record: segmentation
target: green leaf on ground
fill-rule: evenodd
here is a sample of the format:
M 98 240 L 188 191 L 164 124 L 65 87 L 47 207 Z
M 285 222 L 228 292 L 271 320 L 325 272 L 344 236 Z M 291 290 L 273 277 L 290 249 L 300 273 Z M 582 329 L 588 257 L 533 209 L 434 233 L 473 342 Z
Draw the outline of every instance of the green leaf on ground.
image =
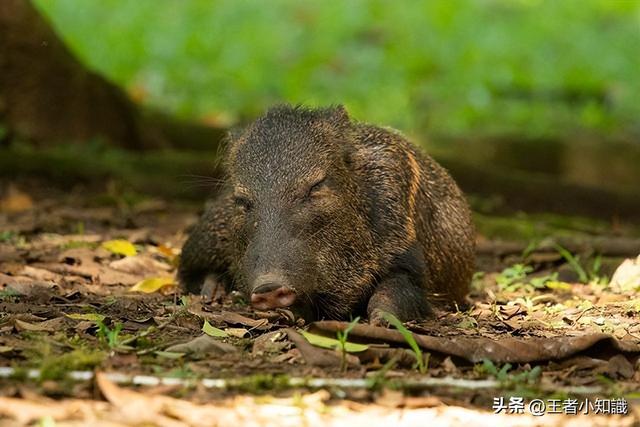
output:
M 205 319 L 203 324 L 202 331 L 206 334 L 212 337 L 219 337 L 221 338 L 228 337 L 228 334 L 224 330 L 217 328 L 213 326 Z
M 305 331 L 299 331 L 305 338 L 310 343 L 315 346 L 334 350 L 335 349 L 342 349 L 341 344 L 339 340 L 315 334 Z M 350 342 L 344 342 L 344 351 L 351 353 L 361 352 L 366 350 L 370 347 L 365 344 L 354 343 Z

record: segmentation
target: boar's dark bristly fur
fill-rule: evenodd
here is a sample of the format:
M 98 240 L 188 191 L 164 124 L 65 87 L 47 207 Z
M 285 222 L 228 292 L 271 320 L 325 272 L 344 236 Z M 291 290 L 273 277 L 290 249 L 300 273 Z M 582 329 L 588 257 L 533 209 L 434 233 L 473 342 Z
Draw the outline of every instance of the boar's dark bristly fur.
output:
M 229 143 L 227 158 L 227 188 L 206 210 L 183 248 L 179 273 L 180 282 L 191 292 L 200 292 L 205 277 L 242 292 L 259 308 L 291 307 L 315 318 L 347 319 L 365 312 L 373 322 L 379 322 L 384 311 L 393 313 L 402 320 L 423 318 L 431 313 L 433 305 L 448 306 L 463 302 L 473 272 L 474 232 L 467 203 L 450 175 L 430 157 L 420 152 L 397 131 L 351 121 L 343 107 L 313 110 L 299 107 L 279 106 L 270 110 Z

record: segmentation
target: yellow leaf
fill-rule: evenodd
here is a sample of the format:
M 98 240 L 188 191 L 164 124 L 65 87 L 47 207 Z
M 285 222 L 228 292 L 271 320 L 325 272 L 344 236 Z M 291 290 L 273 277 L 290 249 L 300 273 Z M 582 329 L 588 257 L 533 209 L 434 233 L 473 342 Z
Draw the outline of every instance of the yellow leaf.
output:
M 213 326 L 205 319 L 203 324 L 202 331 L 206 334 L 213 337 L 227 337 L 228 335 L 224 330 L 217 328 Z
M 170 277 L 155 277 L 153 278 L 148 278 L 141 281 L 134 285 L 130 290 L 131 291 L 136 292 L 151 293 L 156 291 L 166 286 L 173 285 L 175 281 Z
M 572 285 L 568 283 L 559 281 L 549 281 L 545 283 L 545 286 L 550 289 L 565 291 L 571 291 L 572 289 Z
M 126 240 L 111 240 L 102 243 L 102 247 L 107 250 L 115 254 L 127 256 L 133 256 L 137 254 L 136 248 L 133 244 Z

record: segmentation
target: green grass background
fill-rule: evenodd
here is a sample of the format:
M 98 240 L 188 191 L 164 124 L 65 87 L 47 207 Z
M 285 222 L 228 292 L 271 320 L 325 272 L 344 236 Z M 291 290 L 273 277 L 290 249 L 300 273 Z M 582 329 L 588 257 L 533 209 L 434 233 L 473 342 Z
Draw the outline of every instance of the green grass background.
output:
M 570 137 L 583 132 L 606 136 L 640 134 L 640 0 L 451 0 L 433 1 L 333 0 L 311 1 L 275 0 L 35 0 L 36 5 L 47 15 L 63 38 L 83 61 L 128 89 L 147 103 L 185 117 L 228 123 L 253 117 L 279 100 L 313 105 L 344 103 L 356 118 L 397 127 L 407 132 L 435 136 L 478 136 L 512 134 L 536 137 Z M 576 100 L 565 94 L 578 94 Z

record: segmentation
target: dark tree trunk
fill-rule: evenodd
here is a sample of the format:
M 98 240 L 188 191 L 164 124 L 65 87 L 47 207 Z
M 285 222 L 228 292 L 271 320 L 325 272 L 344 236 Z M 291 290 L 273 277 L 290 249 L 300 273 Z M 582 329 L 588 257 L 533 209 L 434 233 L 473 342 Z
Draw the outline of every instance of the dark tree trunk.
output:
M 224 130 L 195 124 L 181 122 L 157 112 L 145 111 L 133 103 L 122 90 L 80 63 L 57 36 L 52 28 L 28 0 L 0 0 L 0 123 L 6 128 L 5 137 L 18 137 L 43 145 L 49 145 L 61 142 L 80 143 L 98 138 L 102 139 L 113 145 L 133 149 L 141 149 L 169 147 L 215 149 L 224 134 Z

